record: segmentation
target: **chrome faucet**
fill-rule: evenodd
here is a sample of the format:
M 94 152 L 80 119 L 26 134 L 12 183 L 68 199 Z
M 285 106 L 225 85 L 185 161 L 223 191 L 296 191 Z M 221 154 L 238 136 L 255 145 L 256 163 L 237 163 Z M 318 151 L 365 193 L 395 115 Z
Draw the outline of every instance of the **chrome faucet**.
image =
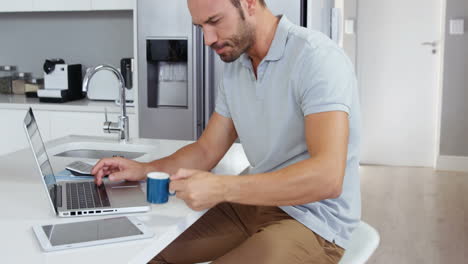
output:
M 119 81 L 119 93 L 121 110 L 118 118 L 118 122 L 111 122 L 107 121 L 107 110 L 106 113 L 106 119 L 103 129 L 105 133 L 119 133 L 119 139 L 121 143 L 127 143 L 129 140 L 129 121 L 128 117 L 126 113 L 126 103 L 125 84 L 124 79 L 122 75 L 119 70 L 112 66 L 108 65 L 99 65 L 87 71 L 84 78 L 83 83 L 83 91 L 88 91 L 89 82 L 95 73 L 101 70 L 107 70 L 112 72 L 116 76 Z

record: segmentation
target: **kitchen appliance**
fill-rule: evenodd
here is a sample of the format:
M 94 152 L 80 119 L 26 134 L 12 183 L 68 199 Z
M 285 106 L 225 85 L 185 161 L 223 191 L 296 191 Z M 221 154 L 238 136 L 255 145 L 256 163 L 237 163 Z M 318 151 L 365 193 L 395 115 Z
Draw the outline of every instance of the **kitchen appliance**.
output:
M 119 101 L 119 81 L 112 72 L 108 71 L 100 71 L 95 73 L 89 84 L 87 94 L 88 99 L 92 100 Z M 133 75 L 133 64 L 134 58 L 123 58 L 120 62 L 120 72 L 124 78 L 126 90 L 125 92 L 126 94 L 127 102 L 134 102 Z
M 216 90 L 221 78 L 224 63 L 219 58 L 209 47 L 204 47 L 203 33 L 199 28 L 194 26 L 185 0 L 162 1 L 146 0 L 138 0 L 137 5 L 137 33 L 138 67 L 139 129 L 140 137 L 152 138 L 188 140 L 196 140 L 202 133 L 214 109 Z M 336 30 L 340 29 L 339 23 L 332 20 L 338 17 L 336 10 L 334 10 L 335 0 L 266 0 L 266 4 L 274 14 L 285 14 L 289 20 L 296 24 L 320 31 L 331 37 L 340 35 Z
M 13 78 L 16 72 L 16 66 L 6 65 L 0 65 L 0 94 L 11 94 L 12 92 L 12 84 Z
M 12 90 L 13 94 L 24 95 L 25 93 L 25 88 L 27 80 L 28 80 L 31 78 L 32 74 L 28 72 L 17 72 L 14 76 L 12 83 Z
M 82 65 L 78 64 L 70 65 L 65 63 L 64 59 L 47 59 L 43 65 L 44 75 L 44 89 L 39 89 L 37 93 L 41 102 L 66 102 L 72 100 L 83 99 L 85 94 L 81 91 L 82 83 Z
M 120 70 L 125 82 L 125 87 L 128 89 L 132 89 L 133 87 L 133 83 L 134 63 L 134 59 L 132 58 L 122 58 L 120 62 Z
M 37 97 L 37 91 L 44 88 L 44 79 L 42 78 L 35 78 L 33 77 L 28 80 L 27 81 L 25 85 L 25 93 L 26 97 L 38 98 Z

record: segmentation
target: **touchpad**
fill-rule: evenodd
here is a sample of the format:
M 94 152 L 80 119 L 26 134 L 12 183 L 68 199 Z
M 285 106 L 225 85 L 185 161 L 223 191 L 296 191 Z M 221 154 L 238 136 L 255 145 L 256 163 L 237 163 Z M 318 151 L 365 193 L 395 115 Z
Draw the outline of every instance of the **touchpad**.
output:
M 124 188 L 136 188 L 140 187 L 140 186 L 139 182 L 121 181 L 123 182 L 113 183 L 106 183 L 107 186 L 113 189 Z

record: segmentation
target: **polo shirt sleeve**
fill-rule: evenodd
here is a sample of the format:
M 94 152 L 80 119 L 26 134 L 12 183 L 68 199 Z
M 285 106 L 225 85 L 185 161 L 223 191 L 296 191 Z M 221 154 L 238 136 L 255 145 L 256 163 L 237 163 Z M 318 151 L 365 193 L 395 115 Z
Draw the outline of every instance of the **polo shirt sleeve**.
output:
M 231 114 L 229 110 L 229 108 L 227 102 L 225 87 L 224 86 L 223 82 L 222 80 L 219 84 L 217 92 L 217 94 L 215 106 L 215 112 L 225 117 L 230 118 L 231 118 Z
M 304 56 L 304 62 L 300 71 L 299 92 L 299 103 L 305 117 L 310 114 L 333 111 L 342 111 L 347 113 L 349 118 L 350 113 L 353 91 L 356 86 L 356 80 L 352 64 L 343 51 L 335 47 L 329 47 L 311 52 L 306 56 Z

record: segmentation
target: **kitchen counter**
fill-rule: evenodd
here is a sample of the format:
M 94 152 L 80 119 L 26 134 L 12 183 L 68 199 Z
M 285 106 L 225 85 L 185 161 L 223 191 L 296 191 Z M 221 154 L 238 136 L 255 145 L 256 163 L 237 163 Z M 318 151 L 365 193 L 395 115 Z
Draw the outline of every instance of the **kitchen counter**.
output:
M 34 160 L 31 150 L 28 148 L 0 157 L 0 167 L 2 171 L 0 178 L 0 231 L 0 246 L 2 254 L 0 262 L 7 263 L 146 263 L 204 214 L 204 212 L 196 212 L 187 207 L 184 202 L 176 197 L 171 197 L 168 203 L 160 205 L 153 204 L 150 212 L 144 213 L 127 214 L 138 218 L 154 231 L 154 238 L 77 249 L 46 253 L 42 251 L 36 239 L 31 227 L 35 225 L 53 224 L 102 218 L 111 216 L 99 216 L 68 218 L 58 218 L 51 207 L 37 167 Z M 90 147 L 98 149 L 111 148 L 113 150 L 121 149 L 130 150 L 143 150 L 146 154 L 136 160 L 143 161 L 148 161 L 166 156 L 192 142 L 183 141 L 144 139 L 132 139 L 130 144 L 121 144 L 113 139 L 99 137 L 67 136 L 48 142 L 46 147 L 55 172 L 61 171 L 69 163 L 75 160 L 81 160 L 89 162 L 96 162 L 96 160 L 64 157 L 59 157 L 54 155 L 66 150 Z M 239 174 L 249 165 L 242 148 L 240 144 L 234 144 L 225 156 L 212 172 L 220 174 Z
M 77 134 L 91 136 L 105 136 L 102 127 L 105 118 L 105 110 L 107 109 L 109 121 L 117 121 L 120 114 L 120 107 L 111 101 L 93 101 L 85 99 L 63 103 L 47 103 L 39 102 L 39 98 L 28 98 L 22 95 L 8 95 L 0 94 L 0 124 L 7 124 L 0 129 L 0 156 L 15 151 L 26 148 L 28 143 L 25 137 L 23 125 L 24 116 L 30 106 L 34 110 L 43 138 L 46 141 L 73 134 Z M 139 136 L 137 110 L 133 107 L 127 107 L 127 112 L 129 119 L 130 136 Z M 106 134 L 110 137 L 118 137 L 114 134 Z
M 79 112 L 104 112 L 105 107 L 109 113 L 119 113 L 121 108 L 112 101 L 93 101 L 86 98 L 84 99 L 62 103 L 49 103 L 39 102 L 39 98 L 28 98 L 23 95 L 10 95 L 0 94 L 0 109 L 14 109 L 25 110 L 32 106 L 36 110 L 64 111 Z M 128 114 L 134 114 L 135 112 L 134 107 L 127 107 Z

